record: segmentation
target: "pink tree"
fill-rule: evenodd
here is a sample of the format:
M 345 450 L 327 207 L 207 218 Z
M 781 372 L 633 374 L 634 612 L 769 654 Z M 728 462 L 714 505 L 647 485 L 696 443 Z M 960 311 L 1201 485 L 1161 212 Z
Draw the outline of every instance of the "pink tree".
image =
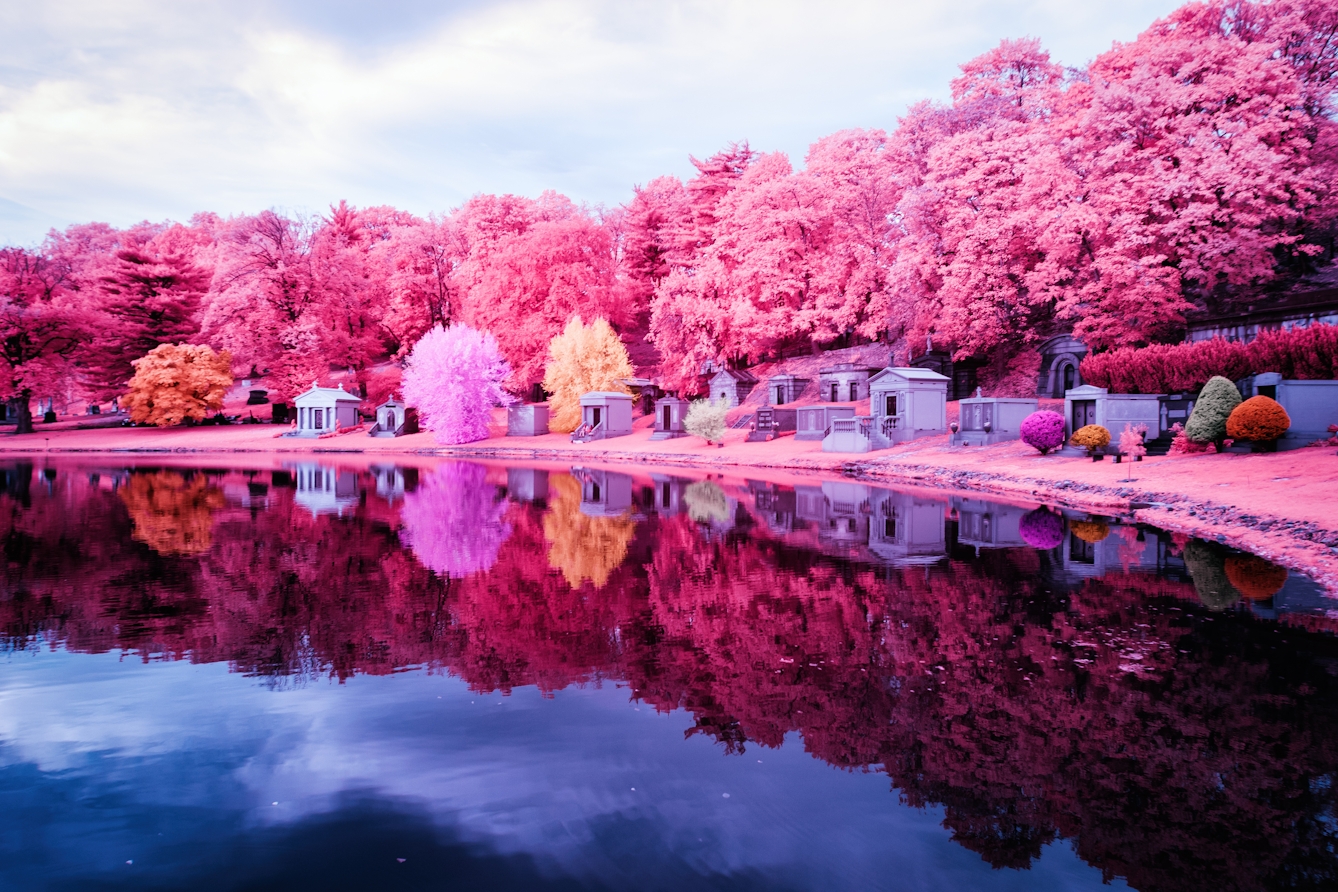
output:
M 493 333 L 512 369 L 508 387 L 519 392 L 542 381 L 547 345 L 577 313 L 604 317 L 620 332 L 636 321 L 636 309 L 630 305 L 627 290 L 617 281 L 613 239 L 600 222 L 561 196 L 547 192 L 534 207 L 536 218 L 522 231 L 507 233 L 486 245 L 487 258 L 471 258 L 476 278 L 465 299 L 464 321 Z
M 1084 198 L 1094 221 L 1083 235 L 1089 247 L 1062 299 L 1061 314 L 1075 321 L 1075 332 L 1097 346 L 1139 342 L 1183 323 L 1186 288 L 1202 291 L 1261 282 L 1275 275 L 1277 257 L 1301 249 L 1303 218 L 1315 204 L 1321 187 L 1310 162 L 1313 135 L 1305 111 L 1305 91 L 1294 67 L 1273 41 L 1251 42 L 1231 24 L 1236 9 L 1223 4 L 1189 4 L 1156 23 L 1131 44 L 1118 45 L 1092 62 L 1086 84 L 1072 92 L 1082 107 L 1071 116 L 1066 136 L 1073 140 L 1076 166 L 1085 178 Z
M 421 563 L 440 576 L 459 578 L 490 569 L 496 562 L 499 550 L 511 534 L 511 526 L 505 522 L 506 501 L 498 496 L 497 488 L 486 481 L 486 469 L 479 465 L 452 461 L 443 465 L 423 480 L 415 491 L 406 494 L 401 512 L 401 541 L 412 550 Z
M 899 211 L 905 231 L 898 244 L 893 279 L 901 282 L 914 306 L 903 315 L 914 352 L 929 339 L 963 357 L 1002 352 L 1004 361 L 1049 333 L 1044 329 L 1054 313 L 1054 297 L 1046 292 L 1047 258 L 1037 244 L 1071 192 L 1047 129 L 1063 83 L 1063 73 L 1034 40 L 1008 41 L 962 67 L 963 75 L 953 82 L 953 106 L 949 111 L 926 106 L 914 110 L 901 140 L 911 144 L 901 175 L 907 187 Z
M 273 397 L 288 399 L 328 373 L 329 365 L 322 351 L 323 329 L 317 308 L 310 253 L 311 225 L 307 222 L 288 219 L 269 210 L 253 216 L 236 218 L 220 223 L 216 249 L 217 265 L 203 320 L 203 333 L 207 343 L 229 350 L 238 366 L 267 376 Z
M 703 161 L 691 159 L 699 174 L 686 184 L 686 209 L 670 187 L 666 189 L 670 197 L 666 222 L 658 236 L 664 247 L 650 313 L 649 336 L 663 359 L 662 378 L 666 386 L 688 393 L 695 392 L 702 363 L 722 357 L 732 298 L 730 268 L 722 257 L 710 251 L 721 225 L 721 203 L 737 187 L 756 155 L 745 143 L 732 145 Z
M 33 395 L 52 394 L 62 382 L 72 380 L 75 375 L 74 362 L 99 326 L 99 313 L 87 296 L 69 287 L 68 268 L 56 262 L 46 253 L 15 248 L 0 249 L 0 373 L 0 390 L 5 398 L 17 401 L 19 413 L 16 433 L 31 433 L 33 429 L 30 404 Z
M 388 303 L 383 322 L 394 350 L 406 349 L 434 326 L 451 326 L 460 310 L 462 285 L 454 273 L 469 251 L 459 228 L 451 218 L 435 218 L 414 220 L 393 228 L 385 241 L 376 246 L 377 260 L 388 291 Z
M 893 296 L 890 284 L 891 247 L 896 235 L 892 222 L 903 190 L 885 132 L 878 130 L 846 130 L 821 139 L 810 147 L 801 179 L 812 181 L 826 231 L 809 281 L 811 320 L 809 326 L 814 340 L 825 343 L 854 334 L 874 339 L 887 330 Z
M 403 391 L 406 401 L 418 408 L 420 420 L 426 428 L 435 432 L 438 441 L 445 444 L 467 443 L 487 438 L 489 422 L 493 406 L 510 404 L 511 398 L 502 387 L 510 374 L 510 368 L 500 352 L 497 341 L 491 334 L 478 331 L 464 324 L 457 324 L 448 328 L 438 327 L 431 330 L 415 345 L 407 360 L 403 378 Z
M 389 313 L 389 295 L 380 249 L 391 241 L 395 232 L 418 221 L 413 216 L 389 207 L 354 209 L 341 200 L 313 233 L 310 246 L 314 308 L 322 323 L 321 355 L 331 364 L 348 368 L 355 372 L 360 391 L 366 396 L 368 370 L 373 364 L 386 356 L 389 348 L 399 346 L 386 324 Z
M 211 271 L 197 264 L 190 253 L 172 249 L 171 240 L 154 238 L 138 248 L 124 248 L 116 252 L 111 267 L 98 281 L 98 297 L 108 317 L 106 328 L 97 337 L 86 360 L 89 391 L 95 398 L 106 399 L 120 394 L 133 373 L 132 362 L 161 344 L 190 343 L 199 330 L 198 316 L 202 298 L 209 288 Z

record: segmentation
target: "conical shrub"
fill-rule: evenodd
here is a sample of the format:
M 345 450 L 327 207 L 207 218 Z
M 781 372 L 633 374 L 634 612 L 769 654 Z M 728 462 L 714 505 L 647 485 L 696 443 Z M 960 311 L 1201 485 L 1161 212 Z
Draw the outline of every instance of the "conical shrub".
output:
M 1213 376 L 1205 385 L 1201 391 L 1185 427 L 1185 434 L 1191 440 L 1199 442 L 1219 442 L 1227 437 L 1227 421 L 1233 411 L 1241 402 L 1240 394 L 1232 381 L 1220 376 Z

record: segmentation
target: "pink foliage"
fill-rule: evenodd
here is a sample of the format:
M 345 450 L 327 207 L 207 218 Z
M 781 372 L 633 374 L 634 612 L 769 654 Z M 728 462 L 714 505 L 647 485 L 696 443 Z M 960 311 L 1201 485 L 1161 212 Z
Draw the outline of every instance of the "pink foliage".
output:
M 403 379 L 403 392 L 406 402 L 418 408 L 420 423 L 433 432 L 442 444 L 460 444 L 487 438 L 492 407 L 511 403 L 511 398 L 502 387 L 511 372 L 494 336 L 458 323 L 448 328 L 435 327 L 419 340 L 407 359 Z
M 401 541 L 412 550 L 421 563 L 440 576 L 459 578 L 490 569 L 496 563 L 499 550 L 511 534 L 511 526 L 505 522 L 506 502 L 498 496 L 497 488 L 486 481 L 486 469 L 479 465 L 454 462 L 443 465 L 422 480 L 417 490 L 406 494 L 401 512 Z
M 3 398 L 18 400 L 20 411 L 19 430 L 31 429 L 30 400 L 33 395 L 54 395 L 75 378 L 75 360 L 97 328 L 101 315 L 97 306 L 86 294 L 72 287 L 70 267 L 47 253 L 16 248 L 0 249 L 0 388 Z
M 1183 425 L 1178 422 L 1172 425 L 1170 432 L 1174 437 L 1167 453 L 1171 455 L 1214 454 L 1217 452 L 1216 444 L 1209 442 L 1201 442 L 1189 439 L 1185 433 Z M 1233 440 L 1223 440 L 1224 447 L 1232 445 Z
M 1189 343 L 1118 349 L 1088 356 L 1081 363 L 1080 370 L 1085 382 L 1119 393 L 1165 393 L 1195 391 L 1216 374 L 1234 381 L 1255 373 L 1276 372 L 1290 379 L 1331 380 L 1338 376 L 1338 326 L 1316 324 L 1305 328 L 1266 330 L 1249 344 L 1217 338 Z
M 472 245 L 466 274 L 472 278 L 464 303 L 463 320 L 494 334 L 512 370 L 508 386 L 517 392 L 542 381 L 547 346 L 573 316 L 604 317 L 619 331 L 635 319 L 623 286 L 617 279 L 614 245 L 609 232 L 594 218 L 562 196 L 550 192 L 524 208 L 524 227 L 488 231 L 486 240 Z M 520 221 L 509 215 L 506 221 L 515 226 Z M 492 222 L 480 219 L 474 225 Z
M 1063 416 L 1059 413 L 1048 410 L 1041 410 L 1030 414 L 1025 418 L 1019 428 L 1020 438 L 1024 443 L 1039 450 L 1043 455 L 1063 445 L 1065 437 L 1065 421 Z
M 1147 431 L 1146 425 L 1138 425 L 1126 424 L 1120 435 L 1118 445 L 1119 453 L 1128 458 L 1136 458 L 1146 455 L 1146 447 L 1144 443 L 1144 436 Z

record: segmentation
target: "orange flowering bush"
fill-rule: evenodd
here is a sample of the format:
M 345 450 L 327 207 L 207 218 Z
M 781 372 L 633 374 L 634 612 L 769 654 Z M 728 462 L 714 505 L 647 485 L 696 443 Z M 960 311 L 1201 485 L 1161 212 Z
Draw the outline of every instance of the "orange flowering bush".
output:
M 1093 451 L 1103 448 L 1111 442 L 1111 435 L 1108 429 L 1100 425 L 1087 425 L 1075 432 L 1070 440 L 1072 445 Z
M 1285 409 L 1277 402 L 1269 397 L 1260 395 L 1251 398 L 1241 403 L 1232 411 L 1227 420 L 1226 427 L 1228 436 L 1235 440 L 1268 441 L 1275 440 L 1285 434 L 1291 425 L 1291 420 Z

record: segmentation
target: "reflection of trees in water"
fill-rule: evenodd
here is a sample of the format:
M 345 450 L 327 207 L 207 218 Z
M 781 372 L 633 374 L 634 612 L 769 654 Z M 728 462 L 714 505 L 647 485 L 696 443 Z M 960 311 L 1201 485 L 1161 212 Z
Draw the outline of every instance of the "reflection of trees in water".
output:
M 908 804 L 942 808 L 956 840 L 998 866 L 1027 866 L 1049 839 L 1073 839 L 1078 854 L 1139 889 L 1331 888 L 1335 875 L 1335 796 L 1331 778 L 1338 772 L 1338 642 L 1329 636 L 1199 606 L 1199 579 L 1227 573 L 1213 550 L 1185 547 L 1195 585 L 1124 572 L 1061 591 L 1045 572 L 1053 556 L 1022 548 L 907 570 L 851 563 L 733 532 L 708 539 L 688 516 L 627 522 L 620 557 L 596 591 L 549 568 L 554 533 L 580 523 L 576 481 L 557 477 L 554 488 L 572 526 L 553 525 L 554 514 L 514 503 L 501 521 L 513 530 L 489 571 L 451 581 L 429 571 L 399 545 L 400 517 L 371 500 L 345 515 L 316 517 L 292 505 L 291 490 L 271 489 L 270 508 L 226 506 L 215 513 L 214 546 L 207 554 L 160 556 L 128 541 L 122 500 L 90 490 L 78 499 L 60 482 L 52 496 L 33 487 L 31 511 L 0 496 L 0 532 L 9 558 L 0 592 L 0 622 L 11 642 L 39 628 L 76 650 L 139 645 L 274 677 L 306 671 L 344 677 L 416 665 L 451 671 L 482 691 L 534 684 L 547 691 L 604 678 L 624 679 L 643 701 L 694 716 L 695 733 L 717 738 L 731 752 L 801 733 L 807 751 L 840 768 L 883 770 Z
M 1191 575 L 1195 589 L 1202 603 L 1212 610 L 1224 610 L 1230 608 L 1240 600 L 1241 595 L 1230 582 L 1225 569 L 1225 553 L 1210 543 L 1200 540 L 1193 540 L 1186 544 L 1182 556 L 1187 569 Z
M 691 519 L 700 523 L 712 523 L 727 522 L 731 516 L 727 497 L 722 489 L 715 483 L 708 481 L 696 481 L 685 488 L 681 497 Z
M 510 528 L 503 519 L 507 505 L 498 496 L 497 487 L 487 482 L 485 467 L 461 462 L 451 462 L 443 465 L 425 478 L 416 490 L 405 495 L 401 516 L 402 525 L 401 538 L 423 564 L 440 575 L 458 578 L 491 568 L 496 561 L 499 549 L 510 533 Z
M 1228 581 L 1245 597 L 1252 600 L 1266 600 L 1276 594 L 1287 581 L 1288 575 L 1286 569 L 1265 559 L 1250 555 L 1231 555 L 1225 559 L 1224 568 Z
M 559 570 L 572 588 L 577 588 L 588 579 L 596 589 L 604 588 L 611 574 L 626 558 L 628 546 L 636 532 L 636 521 L 629 516 L 589 516 L 581 511 L 581 483 L 571 476 L 554 474 L 550 479 L 550 507 L 543 521 L 544 534 L 549 543 L 548 561 L 553 568 Z
M 157 471 L 131 475 L 119 494 L 129 513 L 134 532 L 133 537 L 163 555 L 188 555 L 206 552 L 212 546 L 213 513 L 224 506 L 224 494 L 202 474 L 185 474 L 173 471 Z

